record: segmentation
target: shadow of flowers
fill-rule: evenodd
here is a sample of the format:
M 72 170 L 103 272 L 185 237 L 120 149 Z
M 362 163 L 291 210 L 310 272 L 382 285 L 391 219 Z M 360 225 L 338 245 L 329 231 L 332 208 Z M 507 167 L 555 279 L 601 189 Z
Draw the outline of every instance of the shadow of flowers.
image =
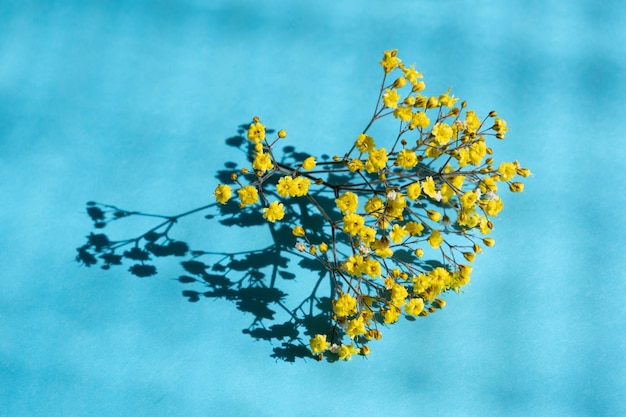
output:
M 260 210 L 249 207 L 240 208 L 236 203 L 223 204 L 212 203 L 172 216 L 128 210 L 111 205 L 92 202 L 87 202 L 86 211 L 93 222 L 94 230 L 86 238 L 86 242 L 77 248 L 76 261 L 88 267 L 97 265 L 106 270 L 126 264 L 130 273 L 141 279 L 158 275 L 157 265 L 160 258 L 178 258 L 181 270 L 176 280 L 188 287 L 181 292 L 184 298 L 193 303 L 209 299 L 223 299 L 234 303 L 237 309 L 252 316 L 251 325 L 241 331 L 255 339 L 267 341 L 273 346 L 272 358 L 292 363 L 297 359 L 314 358 L 308 346 L 308 339 L 333 327 L 331 302 L 332 286 L 328 272 L 318 261 L 295 249 L 296 238 L 292 234 L 293 225 L 303 225 L 309 230 L 323 230 L 324 220 L 321 215 L 306 211 L 306 202 L 295 199 L 285 201 L 285 216 L 280 222 L 270 223 L 263 219 Z M 172 230 L 179 221 L 193 215 L 203 215 L 206 220 L 219 222 L 223 227 L 268 228 L 272 239 L 265 248 L 236 252 L 195 249 L 189 243 L 172 237 Z M 133 221 L 152 217 L 157 224 L 134 237 L 115 240 L 103 231 L 112 223 Z M 251 151 L 250 144 L 242 135 L 249 125 L 241 125 L 236 136 L 227 139 L 226 143 L 241 150 L 250 159 Z M 301 162 L 307 155 L 297 153 L 288 145 L 284 150 L 283 162 Z M 227 162 L 224 169 L 217 173 L 218 182 L 229 182 L 236 163 Z M 331 211 L 334 206 L 332 196 L 316 195 L 317 201 Z

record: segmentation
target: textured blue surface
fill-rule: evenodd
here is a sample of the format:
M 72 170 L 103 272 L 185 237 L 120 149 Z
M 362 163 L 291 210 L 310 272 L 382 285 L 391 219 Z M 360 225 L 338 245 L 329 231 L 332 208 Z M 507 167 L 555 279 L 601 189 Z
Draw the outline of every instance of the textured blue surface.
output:
M 299 2 L 276 1 L 0 1 L 0 266 L 0 416 L 210 416 L 360 415 L 523 416 L 626 416 L 625 226 L 623 109 L 626 90 L 626 11 L 621 0 L 480 1 Z M 369 119 L 380 78 L 378 63 L 383 49 L 398 48 L 405 62 L 415 62 L 434 94 L 453 86 L 453 92 L 484 113 L 494 108 L 509 122 L 510 132 L 495 154 L 503 160 L 518 159 L 535 172 L 522 195 L 505 195 L 506 208 L 496 223 L 497 246 L 479 257 L 470 287 L 434 317 L 389 328 L 367 361 L 357 357 L 348 363 L 284 362 L 270 358 L 271 346 L 241 333 L 251 319 L 226 300 L 187 303 L 176 280 L 180 268 L 172 262 L 156 278 L 137 279 L 121 268 L 104 271 L 74 264 L 75 249 L 92 227 L 83 206 L 90 199 L 139 210 L 173 214 L 209 202 L 224 161 L 241 158 L 223 142 L 256 113 L 269 126 L 288 129 L 290 142 L 301 150 L 340 152 Z M 199 221 L 179 225 L 180 238 L 230 250 L 262 246 L 269 237 Z

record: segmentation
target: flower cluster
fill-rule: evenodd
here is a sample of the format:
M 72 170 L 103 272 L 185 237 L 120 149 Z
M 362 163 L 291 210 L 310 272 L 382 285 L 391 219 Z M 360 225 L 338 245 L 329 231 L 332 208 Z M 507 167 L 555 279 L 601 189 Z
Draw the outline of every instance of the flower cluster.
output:
M 469 282 L 474 258 L 486 247 L 494 246 L 495 241 L 488 236 L 493 228 L 492 220 L 504 207 L 498 192 L 504 187 L 513 192 L 523 192 L 524 185 L 517 178 L 530 176 L 530 171 L 515 161 L 496 164 L 487 141 L 491 137 L 503 140 L 508 129 L 506 122 L 493 111 L 481 118 L 476 111 L 467 109 L 467 103 L 453 96 L 450 89 L 439 95 L 426 95 L 424 77 L 411 66 L 405 66 L 394 50 L 385 52 L 381 64 L 384 76 L 373 117 L 345 154 L 321 162 L 311 155 L 296 164 L 288 165 L 280 162 L 273 154 L 275 144 L 286 136 L 284 129 L 268 140 L 265 127 L 257 116 L 249 126 L 247 136 L 254 154 L 251 167 L 232 174 L 233 185 L 219 184 L 214 193 L 217 203 L 226 204 L 233 198 L 233 186 L 236 190 L 240 207 L 256 206 L 268 222 L 282 221 L 291 198 L 304 198 L 310 209 L 319 213 L 327 221 L 324 230 L 310 230 L 306 222 L 294 225 L 292 231 L 297 240 L 296 249 L 317 259 L 328 272 L 332 283 L 331 304 L 328 309 L 332 324 L 327 333 L 311 335 L 310 350 L 318 358 L 350 359 L 355 354 L 366 355 L 370 354 L 369 341 L 381 339 L 381 328 L 398 321 L 402 315 L 425 317 L 446 305 L 442 294 L 451 291 L 458 292 Z M 367 134 L 372 124 L 382 118 L 395 119 L 399 127 L 392 136 L 379 139 Z M 320 203 L 323 195 L 330 195 L 335 204 L 332 208 Z

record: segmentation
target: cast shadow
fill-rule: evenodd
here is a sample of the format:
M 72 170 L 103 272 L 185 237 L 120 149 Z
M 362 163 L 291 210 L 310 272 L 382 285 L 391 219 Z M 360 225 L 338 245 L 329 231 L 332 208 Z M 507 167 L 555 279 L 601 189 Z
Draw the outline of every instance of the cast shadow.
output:
M 325 334 L 332 328 L 331 296 L 333 289 L 330 275 L 320 262 L 307 253 L 295 249 L 296 238 L 292 234 L 292 226 L 301 225 L 307 230 L 321 231 L 308 236 L 313 243 L 329 242 L 328 237 L 320 234 L 324 230 L 325 220 L 320 214 L 310 212 L 307 201 L 301 198 L 281 199 L 285 207 L 285 217 L 280 222 L 270 223 L 263 219 L 259 206 L 240 208 L 236 202 L 221 204 L 213 203 L 173 216 L 126 210 L 112 205 L 88 202 L 86 212 L 93 222 L 94 230 L 86 238 L 86 243 L 77 248 L 76 261 L 88 267 L 99 265 L 104 270 L 126 265 L 130 273 L 141 279 L 158 275 L 157 264 L 165 258 L 177 258 L 181 270 L 176 280 L 189 287 L 181 292 L 188 302 L 196 303 L 205 300 L 226 300 L 233 303 L 238 310 L 251 316 L 251 325 L 241 331 L 256 340 L 269 342 L 273 347 L 272 358 L 292 363 L 299 359 L 314 358 L 308 346 L 308 340 L 316 334 Z M 270 238 L 266 247 L 238 252 L 219 251 L 219 239 L 213 239 L 218 250 L 192 248 L 189 243 L 172 237 L 172 229 L 185 217 L 204 214 L 204 221 L 217 222 L 224 227 L 250 228 L 250 233 L 269 232 Z M 102 231 L 112 223 L 127 222 L 140 218 L 154 218 L 156 225 L 134 237 L 115 240 Z M 251 161 L 252 145 L 242 136 L 249 125 L 240 125 L 237 135 L 225 140 L 228 145 L 240 149 Z M 298 153 L 290 146 L 283 148 L 282 163 L 291 164 L 300 162 L 309 155 Z M 216 173 L 219 183 L 232 183 L 231 174 L 238 169 L 235 162 L 227 162 L 224 169 Z M 318 194 L 314 197 L 329 214 L 335 210 L 334 196 Z M 244 183 L 254 180 L 251 174 L 241 175 Z M 278 199 L 270 191 L 268 196 L 272 200 Z

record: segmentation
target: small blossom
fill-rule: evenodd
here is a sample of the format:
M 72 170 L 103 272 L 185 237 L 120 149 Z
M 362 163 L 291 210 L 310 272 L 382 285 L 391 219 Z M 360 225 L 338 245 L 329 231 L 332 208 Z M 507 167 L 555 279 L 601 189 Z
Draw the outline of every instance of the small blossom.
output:
M 311 348 L 312 353 L 315 354 L 322 353 L 330 348 L 330 343 L 326 339 L 326 335 L 317 334 L 312 338 L 311 338 L 309 343 Z
M 251 141 L 257 143 L 260 141 L 265 139 L 265 126 L 258 121 L 253 122 L 249 127 L 247 133 L 247 138 Z
M 302 166 L 305 170 L 311 170 L 316 166 L 316 162 L 315 157 L 311 156 L 310 156 L 303 161 Z
M 410 169 L 417 165 L 417 157 L 414 151 L 407 149 L 403 149 L 398 153 L 396 161 L 399 166 L 405 169 Z
M 394 89 L 386 89 L 386 91 L 383 95 L 383 102 L 386 107 L 394 109 L 398 107 L 398 101 L 400 100 L 400 96 L 396 90 Z
M 349 294 L 344 293 L 339 296 L 335 302 L 333 309 L 334 313 L 341 317 L 349 316 L 356 313 L 356 299 Z
M 217 202 L 221 203 L 219 204 L 224 204 L 230 199 L 232 195 L 232 191 L 230 186 L 226 185 L 219 184 L 215 190 L 214 194 Z
M 358 198 L 356 194 L 352 192 L 346 192 L 335 200 L 336 204 L 340 211 L 344 214 L 354 213 L 358 206 Z
M 267 219 L 268 221 L 273 223 L 278 220 L 282 220 L 284 217 L 285 211 L 284 213 L 284 208 L 283 204 L 276 201 L 273 201 L 268 207 L 263 209 L 263 217 Z
M 360 349 L 355 347 L 351 344 L 352 345 L 342 345 L 338 350 L 339 359 L 342 360 L 350 360 L 353 354 L 359 354 L 360 350 Z
M 438 230 L 432 230 L 431 234 L 427 240 L 431 246 L 431 247 L 436 248 L 434 249 L 439 248 L 439 247 L 443 241 L 443 238 Z
M 245 205 L 250 205 L 256 203 L 258 200 L 258 192 L 255 187 L 248 185 L 250 186 L 245 186 L 238 190 L 238 194 L 242 204 Z

